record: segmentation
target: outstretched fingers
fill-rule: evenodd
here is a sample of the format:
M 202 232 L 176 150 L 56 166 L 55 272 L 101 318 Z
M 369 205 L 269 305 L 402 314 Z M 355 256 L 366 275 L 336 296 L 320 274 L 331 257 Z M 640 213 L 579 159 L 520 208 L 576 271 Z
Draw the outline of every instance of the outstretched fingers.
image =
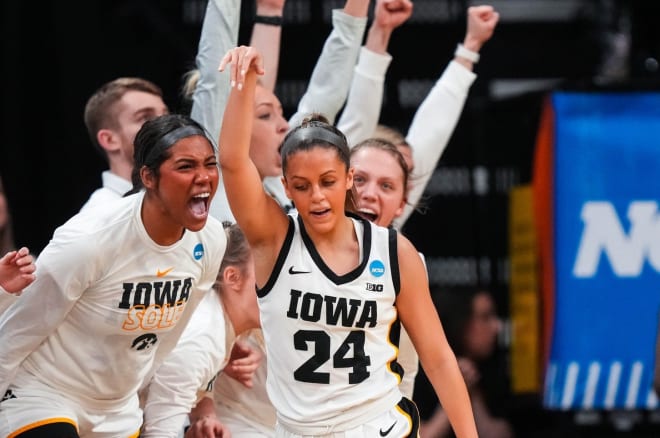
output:
M 241 90 L 243 86 L 247 72 L 252 68 L 258 76 L 265 74 L 263 58 L 261 54 L 256 48 L 248 46 L 239 46 L 228 51 L 222 59 L 218 69 L 222 72 L 229 66 L 230 82 L 231 86 Z

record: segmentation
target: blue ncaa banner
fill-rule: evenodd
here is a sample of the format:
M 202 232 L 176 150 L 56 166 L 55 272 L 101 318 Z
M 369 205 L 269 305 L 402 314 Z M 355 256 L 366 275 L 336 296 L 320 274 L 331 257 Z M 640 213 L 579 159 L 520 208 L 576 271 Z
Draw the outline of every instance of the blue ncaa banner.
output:
M 660 305 L 660 93 L 584 93 L 558 92 L 551 97 L 555 116 L 554 143 L 554 249 L 555 283 L 553 330 L 545 379 L 544 406 L 555 409 L 650 409 L 658 407 L 658 399 L 652 388 L 655 346 Z

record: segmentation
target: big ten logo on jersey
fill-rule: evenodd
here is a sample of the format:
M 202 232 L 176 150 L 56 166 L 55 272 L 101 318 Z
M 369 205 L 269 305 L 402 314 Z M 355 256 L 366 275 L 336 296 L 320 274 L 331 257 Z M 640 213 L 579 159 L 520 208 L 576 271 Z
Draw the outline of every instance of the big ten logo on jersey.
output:
M 118 306 L 119 309 L 127 309 L 128 311 L 122 327 L 125 330 L 151 330 L 164 329 L 174 326 L 180 318 L 186 306 L 192 285 L 192 278 L 172 280 L 132 283 L 123 283 L 123 291 L 121 300 Z
M 608 202 L 601 202 L 591 201 L 584 204 L 580 215 L 584 225 L 573 269 L 574 276 L 580 278 L 590 278 L 595 277 L 602 254 L 606 256 L 615 275 L 619 277 L 640 277 L 646 261 L 656 272 L 660 272 L 660 219 L 658 215 L 658 204 L 654 201 L 634 201 L 629 204 L 627 214 L 630 225 L 629 233 L 625 232 L 613 205 Z
M 377 302 L 373 300 L 347 299 L 342 297 L 307 292 L 303 293 L 293 288 L 290 292 L 290 302 L 286 317 L 312 322 L 318 322 L 323 318 L 326 324 L 334 326 L 365 328 L 366 326 L 373 327 L 377 325 Z
M 383 292 L 384 288 L 383 284 L 371 283 L 367 282 L 366 285 L 366 290 L 368 291 L 379 292 Z

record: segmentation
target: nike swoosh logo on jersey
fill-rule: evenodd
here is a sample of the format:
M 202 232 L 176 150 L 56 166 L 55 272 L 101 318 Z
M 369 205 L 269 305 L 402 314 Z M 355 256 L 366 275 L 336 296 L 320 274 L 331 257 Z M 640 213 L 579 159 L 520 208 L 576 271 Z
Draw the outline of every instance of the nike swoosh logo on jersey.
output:
M 290 275 L 303 274 L 307 274 L 312 272 L 310 271 L 303 271 L 295 270 L 293 266 L 291 266 L 288 271 L 288 272 Z
M 387 436 L 393 429 L 397 422 L 395 421 L 389 428 L 384 431 L 381 428 L 379 431 L 380 436 L 383 437 Z
M 172 267 L 163 271 L 157 270 L 156 276 L 160 278 L 166 276 L 169 272 L 173 270 L 173 267 Z

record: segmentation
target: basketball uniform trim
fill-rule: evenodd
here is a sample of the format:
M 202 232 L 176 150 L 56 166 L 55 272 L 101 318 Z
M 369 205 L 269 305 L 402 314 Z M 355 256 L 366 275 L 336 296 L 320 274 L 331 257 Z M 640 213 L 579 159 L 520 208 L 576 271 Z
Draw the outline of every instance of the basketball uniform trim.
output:
M 362 259 L 357 267 L 351 271 L 342 275 L 338 275 L 333 272 L 322 259 L 306 231 L 301 217 L 298 216 L 299 227 L 301 236 L 306 248 L 316 265 L 328 279 L 337 285 L 348 283 L 358 278 L 364 270 L 368 262 L 371 251 L 372 231 L 369 222 L 358 216 L 347 213 L 347 216 L 362 222 L 364 231 L 362 237 Z
M 257 287 L 256 289 L 258 298 L 262 298 L 265 297 L 273 287 L 279 276 L 279 273 L 282 271 L 293 240 L 295 229 L 295 225 L 293 221 L 294 220 L 292 216 L 288 216 L 289 222 L 288 230 L 272 271 L 265 285 L 261 288 Z
M 75 421 L 69 418 L 63 417 L 58 418 L 51 418 L 43 420 L 38 421 L 24 426 L 8 435 L 8 438 L 13 438 L 31 430 L 41 427 L 58 424 L 62 424 L 64 423 L 73 426 L 76 430 L 78 429 L 77 425 Z
M 390 265 L 392 281 L 394 286 L 395 291 L 395 295 L 399 296 L 398 295 L 400 291 L 400 276 L 398 256 L 397 233 L 396 229 L 392 228 L 389 228 L 389 249 Z
M 397 411 L 398 411 L 404 416 L 408 418 L 410 426 L 410 433 L 405 437 L 410 437 L 415 438 L 419 437 L 420 418 L 417 406 L 413 401 L 405 397 L 403 397 L 396 407 Z

